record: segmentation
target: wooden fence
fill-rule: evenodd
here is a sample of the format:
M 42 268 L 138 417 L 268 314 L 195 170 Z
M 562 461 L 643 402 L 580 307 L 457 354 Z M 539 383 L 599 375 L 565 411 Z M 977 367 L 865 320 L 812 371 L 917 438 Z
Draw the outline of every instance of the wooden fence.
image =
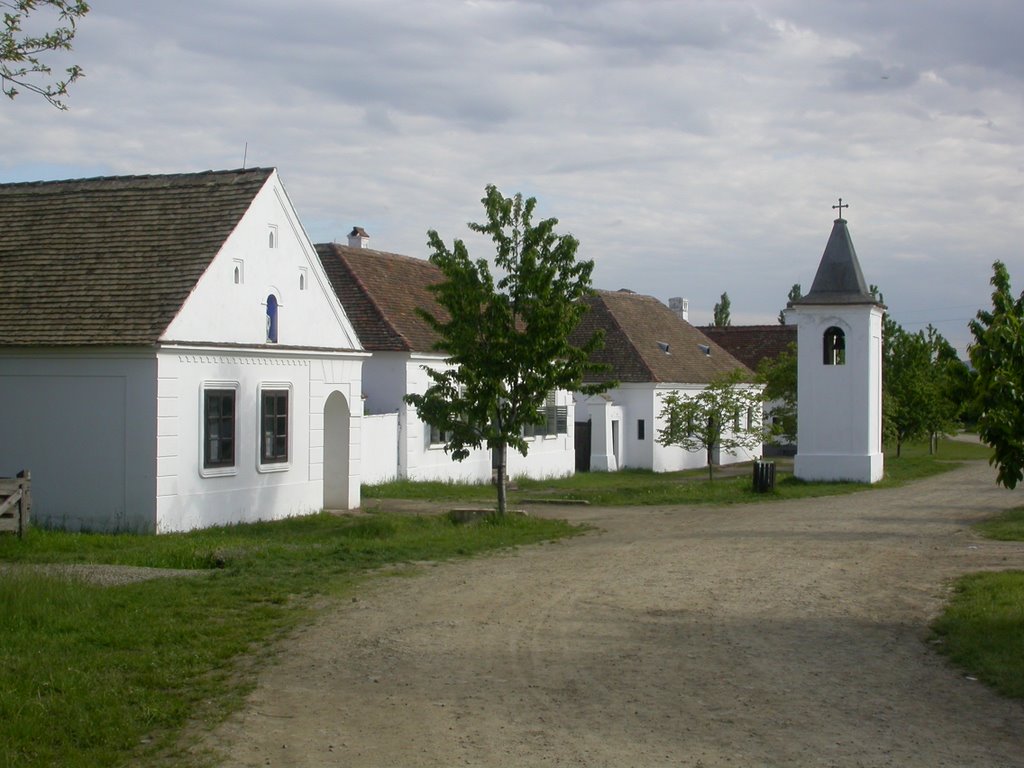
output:
M 0 532 L 7 531 L 17 533 L 19 538 L 23 536 L 29 523 L 31 504 L 31 487 L 30 472 L 22 471 L 14 479 L 0 478 Z

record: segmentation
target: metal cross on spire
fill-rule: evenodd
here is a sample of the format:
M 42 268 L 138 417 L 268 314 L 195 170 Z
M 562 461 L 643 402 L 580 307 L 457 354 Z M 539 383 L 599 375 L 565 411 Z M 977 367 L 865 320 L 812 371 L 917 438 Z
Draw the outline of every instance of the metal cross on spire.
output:
M 832 205 L 832 209 L 838 209 L 839 213 L 839 219 L 843 219 L 842 210 L 844 208 L 849 208 L 849 204 L 842 204 L 842 199 L 840 196 L 838 205 Z

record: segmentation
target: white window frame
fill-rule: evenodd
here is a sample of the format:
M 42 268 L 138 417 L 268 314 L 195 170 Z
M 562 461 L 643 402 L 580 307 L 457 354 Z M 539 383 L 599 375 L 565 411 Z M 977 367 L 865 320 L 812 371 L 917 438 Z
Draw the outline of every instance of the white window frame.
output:
M 294 390 L 291 382 L 262 382 L 257 386 L 256 409 L 256 432 L 255 451 L 256 469 L 260 473 L 284 472 L 290 470 L 294 457 L 294 442 L 293 438 L 295 429 L 294 408 Z M 269 390 L 283 390 L 287 392 L 288 408 L 287 460 L 282 462 L 264 462 L 262 449 L 263 433 L 263 392 Z
M 239 411 L 241 403 L 240 392 L 240 382 L 233 380 L 205 380 L 200 383 L 199 392 L 198 423 L 198 449 L 197 463 L 200 476 L 205 478 L 237 475 L 241 442 L 240 438 L 241 420 Z M 205 467 L 206 431 L 206 394 L 207 390 L 233 390 L 235 399 L 234 428 L 234 457 L 232 466 L 212 467 Z

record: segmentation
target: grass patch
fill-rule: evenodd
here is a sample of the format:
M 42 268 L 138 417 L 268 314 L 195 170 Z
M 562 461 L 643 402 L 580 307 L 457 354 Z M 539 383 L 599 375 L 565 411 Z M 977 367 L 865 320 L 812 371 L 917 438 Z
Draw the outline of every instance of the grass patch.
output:
M 995 573 L 978 573 L 962 577 L 954 584 L 954 596 L 939 619 L 933 625 L 933 640 L 939 649 L 969 674 L 983 681 L 1005 696 L 1024 700 L 1024 571 L 1008 571 Z M 1024 507 L 1007 511 L 973 526 L 982 536 L 1002 541 L 1024 541 Z
M 342 594 L 371 570 L 392 564 L 444 559 L 572 535 L 580 531 L 563 522 L 521 517 L 487 518 L 474 525 L 456 525 L 443 516 L 420 517 L 379 514 L 363 517 L 318 516 L 158 536 L 77 534 L 31 529 L 24 540 L 0 535 L 0 563 L 93 563 L 204 570 L 199 577 L 160 579 L 105 587 L 11 567 L 0 579 L 0 765 L 26 767 L 61 765 L 67 768 L 126 765 L 133 762 L 189 764 L 188 757 L 176 751 L 182 727 L 192 720 L 216 722 L 241 701 L 253 677 L 242 672 L 246 662 L 266 651 L 271 640 L 298 625 L 321 599 Z
M 957 665 L 1007 697 L 1024 699 L 1024 571 L 966 575 L 956 582 L 953 600 L 933 626 L 937 647 Z
M 628 469 L 617 472 L 579 473 L 570 477 L 544 480 L 516 478 L 509 490 L 509 504 L 522 504 L 532 499 L 582 501 L 601 506 L 627 506 L 693 504 L 729 504 L 841 494 L 865 490 L 861 483 L 804 483 L 792 477 L 792 459 L 777 460 L 777 480 L 774 492 L 759 494 L 753 492 L 749 465 L 716 470 L 717 478 L 709 484 L 706 468 L 678 472 L 658 473 L 647 470 Z M 886 453 L 884 480 L 872 487 L 892 487 L 951 470 L 959 461 L 987 459 L 991 450 L 986 446 L 943 439 L 935 456 L 929 455 L 927 442 L 904 444 L 898 460 L 893 449 Z M 362 493 L 365 498 L 396 498 L 418 500 L 491 504 L 495 503 L 495 491 L 490 484 L 397 481 L 378 485 L 363 486 Z

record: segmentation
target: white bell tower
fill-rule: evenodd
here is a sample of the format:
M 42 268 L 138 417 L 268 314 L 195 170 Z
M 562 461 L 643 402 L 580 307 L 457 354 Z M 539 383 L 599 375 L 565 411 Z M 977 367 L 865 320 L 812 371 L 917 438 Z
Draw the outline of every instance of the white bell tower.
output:
M 883 462 L 881 426 L 882 385 L 881 355 L 883 306 L 869 293 L 841 210 L 847 206 L 839 199 L 839 211 L 809 294 L 788 304 L 787 319 L 798 327 L 798 436 L 794 470 L 795 477 L 810 481 L 851 481 L 873 483 L 883 478 Z

